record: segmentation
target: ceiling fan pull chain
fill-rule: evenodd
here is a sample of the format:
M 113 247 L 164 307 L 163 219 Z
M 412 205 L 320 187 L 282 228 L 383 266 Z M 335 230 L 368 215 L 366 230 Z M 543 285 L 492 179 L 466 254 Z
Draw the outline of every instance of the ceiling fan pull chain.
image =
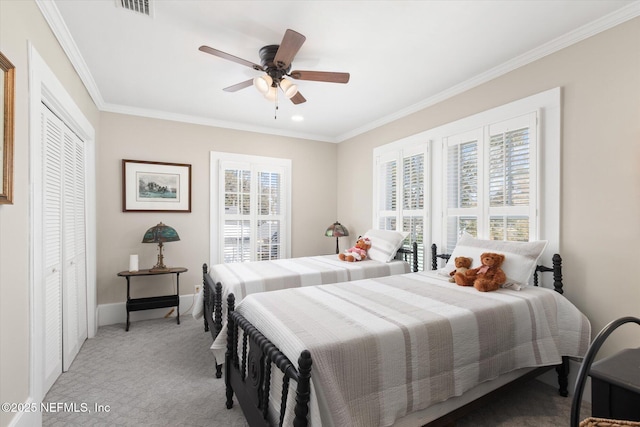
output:
M 278 92 L 276 87 L 275 98 L 275 103 L 274 116 L 274 120 L 277 120 L 278 102 Z

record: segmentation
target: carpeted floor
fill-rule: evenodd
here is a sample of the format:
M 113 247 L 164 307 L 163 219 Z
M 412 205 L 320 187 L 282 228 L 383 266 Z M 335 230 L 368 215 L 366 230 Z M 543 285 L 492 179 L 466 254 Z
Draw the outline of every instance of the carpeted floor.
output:
M 204 332 L 202 323 L 187 315 L 181 316 L 181 325 L 176 325 L 175 318 L 133 322 L 128 333 L 124 331 L 124 324 L 101 327 L 95 338 L 86 341 L 69 371 L 61 375 L 45 397 L 45 402 L 74 405 L 77 410 L 43 413 L 43 426 L 247 426 L 237 403 L 230 411 L 225 408 L 224 381 L 214 377 L 214 361 L 208 348 L 211 343 L 211 335 Z M 555 388 L 534 380 L 506 396 L 458 421 L 457 427 L 510 426 L 568 426 L 571 399 L 559 397 Z M 589 408 L 582 408 L 586 414 Z

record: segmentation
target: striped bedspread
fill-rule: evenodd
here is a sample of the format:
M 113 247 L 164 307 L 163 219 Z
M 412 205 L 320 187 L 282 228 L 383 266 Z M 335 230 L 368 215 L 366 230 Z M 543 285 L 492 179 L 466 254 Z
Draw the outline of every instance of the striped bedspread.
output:
M 248 295 L 236 309 L 291 359 L 296 361 L 302 349 L 308 349 L 312 356 L 312 400 L 310 415 L 312 426 L 388 426 L 404 415 L 461 394 L 480 383 L 520 368 L 559 364 L 562 356 L 584 356 L 590 341 L 590 324 L 584 315 L 563 296 L 547 288 L 526 287 L 519 291 L 503 289 L 487 293 L 478 292 L 472 287 L 460 287 L 427 271 L 352 282 Z
M 229 293 L 233 293 L 237 303 L 245 296 L 252 293 L 278 290 L 287 288 L 328 284 L 411 272 L 410 266 L 406 261 L 394 260 L 388 263 L 383 263 L 371 260 L 356 262 L 347 262 L 339 260 L 336 254 L 321 256 L 303 257 L 266 261 L 239 263 L 218 264 L 211 266 L 210 274 L 214 282 L 221 282 L 223 286 L 222 304 L 226 306 L 226 300 Z M 194 318 L 202 318 L 202 298 L 199 294 L 193 312 Z

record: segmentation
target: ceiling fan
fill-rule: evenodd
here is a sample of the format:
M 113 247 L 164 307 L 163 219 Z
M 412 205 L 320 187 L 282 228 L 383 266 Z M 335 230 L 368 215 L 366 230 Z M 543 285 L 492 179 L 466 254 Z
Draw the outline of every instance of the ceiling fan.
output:
M 291 29 L 287 29 L 280 45 L 268 45 L 261 48 L 259 54 L 262 66 L 207 46 L 201 46 L 198 50 L 264 72 L 264 75 L 224 88 L 223 91 L 234 92 L 253 85 L 268 99 L 277 101 L 277 89 L 280 88 L 285 95 L 295 104 L 300 104 L 307 101 L 298 90 L 297 86 L 284 77 L 289 77 L 293 79 L 337 83 L 347 83 L 350 77 L 349 73 L 299 70 L 290 71 L 292 61 L 306 39 L 305 36 Z

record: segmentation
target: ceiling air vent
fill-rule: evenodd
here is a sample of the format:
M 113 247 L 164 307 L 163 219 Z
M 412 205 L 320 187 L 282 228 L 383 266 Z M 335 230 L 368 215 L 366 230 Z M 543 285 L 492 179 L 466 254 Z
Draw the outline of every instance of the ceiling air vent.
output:
M 151 0 L 116 0 L 117 5 L 125 9 L 148 16 L 152 16 L 151 11 Z

